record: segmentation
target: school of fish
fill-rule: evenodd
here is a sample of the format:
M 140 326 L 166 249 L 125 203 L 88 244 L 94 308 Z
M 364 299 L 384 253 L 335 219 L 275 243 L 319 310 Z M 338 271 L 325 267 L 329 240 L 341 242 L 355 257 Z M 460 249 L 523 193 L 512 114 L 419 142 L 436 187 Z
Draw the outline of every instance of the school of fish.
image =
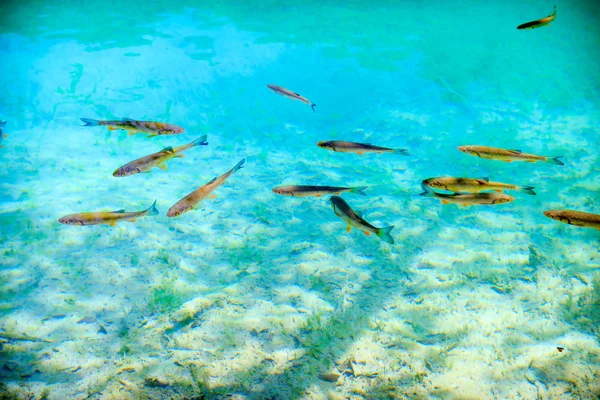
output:
M 463 206 L 499 205 L 515 201 L 514 197 L 503 192 L 509 191 L 536 196 L 533 186 L 491 181 L 489 177 L 462 177 L 440 176 L 425 179 L 421 182 L 422 196 L 438 199 L 443 204 L 453 204 Z M 366 196 L 367 186 L 351 187 L 320 185 L 287 185 L 273 188 L 272 192 L 281 196 L 298 197 L 317 197 L 328 196 L 334 214 L 346 223 L 348 232 L 354 227 L 368 236 L 373 234 L 386 243 L 394 244 L 394 240 L 390 233 L 395 226 L 376 227 L 364 219 L 362 213 L 353 209 L 340 195 L 346 193 Z M 170 146 L 127 163 L 116 169 L 113 177 L 125 177 L 140 173 L 148 173 L 154 166 L 166 171 L 166 162 L 173 158 L 184 157 L 183 152 L 198 146 L 208 146 L 207 136 L 203 135 L 192 142 L 175 147 Z M 150 207 L 141 211 L 128 212 L 124 210 L 73 213 L 62 217 L 57 221 L 63 224 L 81 226 L 103 224 L 112 226 L 121 221 L 135 222 L 140 217 L 159 215 L 155 200 Z M 115 120 L 100 120 L 81 118 L 85 126 L 105 126 L 110 130 L 125 130 L 130 135 L 142 133 L 152 137 L 168 135 L 178 135 L 185 132 L 184 128 L 166 122 L 143 121 L 126 118 Z M 484 159 L 508 162 L 543 162 L 560 166 L 564 165 L 559 156 L 536 155 L 513 149 L 506 149 L 480 145 L 466 145 L 457 147 L 460 152 Z M 166 215 L 172 219 L 196 208 L 204 200 L 215 196 L 213 192 L 227 181 L 229 177 L 244 166 L 246 159 L 242 159 L 230 170 L 195 189 L 171 206 Z M 385 147 L 377 145 L 339 140 L 317 142 L 319 148 L 336 152 L 361 155 L 386 153 L 405 156 L 411 155 L 407 149 Z M 560 222 L 581 227 L 587 227 L 600 230 L 600 215 L 576 210 L 561 209 L 543 211 L 544 216 Z M 314 112 L 315 104 L 300 94 L 280 86 L 268 83 L 267 87 L 278 95 L 310 105 Z M 516 29 L 525 30 L 547 26 L 556 19 L 556 5 L 553 13 L 549 16 L 519 25 Z M 0 148 L 7 135 L 3 132 L 7 121 L 0 121 Z

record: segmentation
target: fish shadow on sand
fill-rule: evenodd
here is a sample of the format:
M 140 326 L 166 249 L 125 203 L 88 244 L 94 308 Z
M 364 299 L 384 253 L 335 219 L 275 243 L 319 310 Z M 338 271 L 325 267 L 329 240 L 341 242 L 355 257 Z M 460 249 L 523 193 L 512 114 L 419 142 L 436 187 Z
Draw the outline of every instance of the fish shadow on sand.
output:
M 211 388 L 209 398 L 222 398 L 235 393 L 242 393 L 250 399 L 297 399 L 304 398 L 309 388 L 316 385 L 327 390 L 335 390 L 335 376 L 345 375 L 345 379 L 374 379 L 378 373 L 368 376 L 355 373 L 352 364 L 353 360 L 342 360 L 344 355 L 363 333 L 372 329 L 370 322 L 372 316 L 381 310 L 390 299 L 406 290 L 407 282 L 411 281 L 405 269 L 414 257 L 421 253 L 421 248 L 427 244 L 427 236 L 414 239 L 411 243 L 400 243 L 402 256 L 402 265 L 387 262 L 383 259 L 371 264 L 372 277 L 355 296 L 351 306 L 344 310 L 340 308 L 332 313 L 326 323 L 318 322 L 311 316 L 306 326 L 295 333 L 291 334 L 297 347 L 304 351 L 303 355 L 290 361 L 286 367 L 273 373 L 272 365 L 266 359 L 258 365 L 249 370 L 232 374 L 226 378 L 233 384 L 226 386 L 220 385 Z M 398 340 L 390 344 L 390 348 L 397 347 L 396 351 L 408 354 L 412 346 L 420 346 L 415 340 L 402 340 L 398 332 Z M 427 331 L 436 324 L 432 322 L 425 326 L 422 321 L 409 321 L 414 314 L 403 316 L 409 324 L 422 326 L 418 334 L 431 338 L 437 335 Z M 335 291 L 327 296 L 330 301 L 339 296 L 341 291 Z M 406 379 L 418 383 L 416 378 L 407 375 Z M 435 234 L 438 229 L 436 225 L 428 234 Z M 430 344 L 436 344 L 438 340 L 434 338 Z M 428 316 L 435 322 L 435 315 Z M 359 246 L 358 239 L 354 245 Z

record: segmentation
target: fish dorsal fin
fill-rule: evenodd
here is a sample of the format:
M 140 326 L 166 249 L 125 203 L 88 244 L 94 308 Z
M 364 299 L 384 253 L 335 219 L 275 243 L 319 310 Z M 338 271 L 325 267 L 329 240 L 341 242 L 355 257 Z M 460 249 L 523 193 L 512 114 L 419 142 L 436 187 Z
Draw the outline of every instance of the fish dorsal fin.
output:
M 476 179 L 481 180 L 486 182 L 489 182 L 489 177 L 480 177 Z
M 216 176 L 215 178 L 214 178 L 207 183 L 207 185 L 215 182 L 217 178 Z
M 515 149 L 510 149 L 510 151 L 515 153 L 517 154 L 521 154 L 522 152 L 521 150 Z
M 299 93 L 293 93 L 296 95 L 302 97 Z
M 171 153 L 174 152 L 173 147 L 171 146 L 167 146 L 169 147 L 166 147 L 159 152 Z
M 135 122 L 135 120 L 130 118 L 122 118 L 122 120 L 120 121 L 125 122 Z
M 112 211 L 112 213 L 125 213 L 125 209 L 121 209 L 121 210 Z
M 363 213 L 360 211 L 355 211 L 355 214 L 360 218 L 364 217 L 363 216 Z

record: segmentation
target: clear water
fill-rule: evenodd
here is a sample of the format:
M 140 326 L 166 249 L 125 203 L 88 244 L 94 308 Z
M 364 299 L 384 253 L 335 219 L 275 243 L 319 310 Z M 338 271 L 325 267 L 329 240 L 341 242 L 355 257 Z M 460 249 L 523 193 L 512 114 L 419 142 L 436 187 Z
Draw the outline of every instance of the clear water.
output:
M 518 32 L 516 25 L 551 14 L 553 3 L 538 1 L 338 1 L 182 2 L 50 1 L 2 1 L 0 11 L 0 120 L 7 120 L 0 172 L 0 389 L 6 397 L 89 398 L 339 398 L 594 398 L 600 395 L 600 263 L 598 231 L 566 225 L 544 217 L 544 209 L 563 208 L 600 213 L 598 143 L 600 108 L 600 6 L 596 1 L 557 2 L 557 20 L 548 27 Z M 443 175 L 480 177 L 536 187 L 537 197 L 515 193 L 516 201 L 503 205 L 462 208 L 419 196 L 421 179 Z M 376 226 L 393 224 L 394 247 L 354 230 L 348 234 L 325 197 L 301 199 L 276 196 L 270 189 L 283 184 L 369 185 L 369 196 L 343 195 L 350 205 Z M 115 179 L 111 172 L 127 162 L 165 147 L 183 145 L 206 133 L 210 146 L 186 150 L 186 157 L 168 161 L 168 170 Z M 169 122 L 186 128 L 182 135 L 153 138 L 81 126 L 80 118 L 128 118 Z M 160 215 L 117 224 L 80 227 L 58 224 L 58 218 L 74 212 L 146 208 L 157 198 Z M 197 210 L 171 220 L 164 214 L 177 200 L 244 159 L 247 164 Z M 456 147 L 475 143 L 565 158 L 564 168 L 545 163 L 506 163 L 464 155 Z M 340 154 L 319 149 L 316 142 L 337 139 L 409 149 L 413 156 Z M 282 85 L 311 99 L 316 108 L 275 95 L 266 84 Z

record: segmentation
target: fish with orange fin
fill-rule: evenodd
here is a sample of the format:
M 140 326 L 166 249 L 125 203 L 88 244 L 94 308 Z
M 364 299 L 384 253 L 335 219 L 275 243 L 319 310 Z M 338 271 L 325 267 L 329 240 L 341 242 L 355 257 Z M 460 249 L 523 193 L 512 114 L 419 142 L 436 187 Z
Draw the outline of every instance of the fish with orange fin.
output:
M 342 141 L 337 141 L 324 141 L 317 143 L 318 147 L 336 152 L 351 153 L 362 155 L 366 153 L 394 153 L 406 156 L 411 156 L 407 149 L 395 149 L 377 146 L 361 143 Z
M 521 186 L 491 181 L 487 177 L 477 178 L 443 177 L 436 177 L 423 180 L 422 183 L 432 188 L 454 192 L 467 193 L 477 192 L 489 190 L 499 192 L 501 193 L 504 190 L 509 190 L 518 191 L 530 195 L 536 195 L 532 186 Z
M 424 183 L 421 184 L 424 191 L 421 196 L 437 198 L 440 199 L 443 204 L 456 204 L 464 206 L 481 205 L 490 205 L 507 203 L 513 201 L 515 197 L 500 193 L 461 193 L 445 194 L 436 192 Z
M 85 118 L 80 119 L 86 124 L 83 126 L 107 126 L 109 130 L 127 130 L 129 135 L 132 135 L 136 133 L 148 133 L 150 138 L 154 136 L 180 134 L 185 131 L 184 129 L 175 125 L 161 122 L 147 121 L 140 121 L 127 118 L 123 118 L 122 120 L 97 120 Z
M 322 186 L 300 185 L 291 185 L 287 186 L 282 186 L 271 189 L 275 193 L 283 196 L 302 197 L 306 197 L 313 196 L 320 197 L 324 195 L 334 194 L 338 195 L 343 192 L 355 193 L 366 196 L 365 191 L 368 187 L 344 187 Z
M 595 229 L 600 230 L 600 215 L 580 211 L 570 210 L 547 210 L 549 211 L 544 211 L 544 215 L 548 217 L 557 221 L 576 226 L 582 227 L 586 227 Z
M 167 147 L 158 152 L 137 159 L 126 164 L 114 171 L 113 176 L 118 177 L 122 177 L 148 171 L 156 166 L 161 169 L 166 170 L 165 162 L 174 157 L 181 157 L 185 156 L 181 152 L 193 147 L 201 145 L 208 145 L 207 136 L 205 135 L 188 144 L 174 148 L 172 147 Z
M 330 199 L 334 213 L 347 223 L 347 232 L 351 232 L 351 227 L 354 227 L 362 231 L 369 237 L 372 233 L 387 243 L 394 244 L 394 240 L 390 234 L 390 233 L 394 226 L 390 226 L 378 228 L 363 219 L 361 213 L 352 209 L 340 196 L 332 196 Z
M 242 168 L 245 161 L 243 158 L 239 163 L 226 173 L 218 177 L 216 177 L 204 185 L 190 193 L 188 195 L 181 199 L 168 210 L 167 215 L 169 217 L 175 217 L 185 213 L 195 208 L 201 201 L 210 196 L 215 189 L 224 184 L 229 177 L 235 172 Z
M 156 200 L 148 209 L 137 212 L 127 212 L 124 210 L 120 210 L 108 212 L 87 212 L 67 215 L 59 219 L 59 223 L 70 225 L 80 225 L 78 226 L 90 225 L 107 224 L 111 226 L 115 226 L 116 222 L 123 221 L 135 222 L 137 218 L 156 215 L 160 214 L 156 207 Z
M 313 111 L 315 111 L 315 107 L 316 105 L 306 98 L 297 93 L 291 91 L 282 87 L 276 85 L 268 84 L 267 87 L 272 90 L 276 93 L 280 95 L 294 100 L 298 100 L 306 104 L 310 105 Z
M 532 163 L 539 161 L 545 162 L 561 166 L 565 164 L 558 158 L 562 158 L 562 156 L 550 157 L 524 153 L 520 150 L 496 148 L 492 147 L 475 145 L 468 145 L 466 146 L 459 146 L 458 150 L 464 153 L 481 158 L 497 160 L 508 162 L 517 161 L 523 161 Z
M 554 12 L 546 17 L 536 20 L 525 23 L 518 26 L 517 29 L 522 30 L 532 29 L 537 28 L 548 25 L 553 21 L 555 20 L 556 14 L 556 4 L 554 7 Z
M 2 143 L 3 139 L 9 136 L 3 133 L 3 129 L 5 126 L 7 122 L 8 121 L 0 121 L 0 144 Z M 1 148 L 4 147 L 0 145 L 0 149 Z

